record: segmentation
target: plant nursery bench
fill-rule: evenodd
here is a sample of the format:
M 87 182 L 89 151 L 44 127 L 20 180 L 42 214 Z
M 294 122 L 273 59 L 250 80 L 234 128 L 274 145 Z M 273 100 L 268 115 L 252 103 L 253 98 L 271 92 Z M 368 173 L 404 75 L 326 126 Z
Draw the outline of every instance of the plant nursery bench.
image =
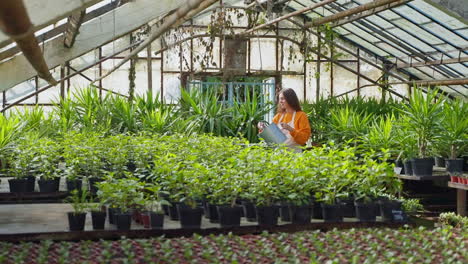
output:
M 452 182 L 448 182 L 448 187 L 455 188 L 457 189 L 457 213 L 462 216 L 467 216 L 466 207 L 467 206 L 466 199 L 467 196 L 466 195 L 468 189 L 468 185 L 464 184 L 456 183 Z

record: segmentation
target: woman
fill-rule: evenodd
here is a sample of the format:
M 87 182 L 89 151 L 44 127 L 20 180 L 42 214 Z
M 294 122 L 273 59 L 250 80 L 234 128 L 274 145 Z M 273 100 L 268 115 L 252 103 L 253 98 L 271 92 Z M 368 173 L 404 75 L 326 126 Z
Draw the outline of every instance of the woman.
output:
M 280 91 L 278 98 L 278 104 L 277 113 L 273 119 L 273 122 L 278 125 L 281 131 L 288 138 L 284 143 L 290 148 L 297 152 L 302 152 L 301 146 L 304 146 L 311 135 L 311 130 L 307 115 L 301 109 L 298 98 L 293 89 L 289 88 Z M 258 127 L 263 130 L 263 123 Z

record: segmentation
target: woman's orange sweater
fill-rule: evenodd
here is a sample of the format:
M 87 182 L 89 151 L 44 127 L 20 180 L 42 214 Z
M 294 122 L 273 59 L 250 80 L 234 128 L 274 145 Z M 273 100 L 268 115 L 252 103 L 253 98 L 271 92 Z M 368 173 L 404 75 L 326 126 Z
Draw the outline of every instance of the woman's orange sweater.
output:
M 294 122 L 294 130 L 290 132 L 290 136 L 291 135 L 295 142 L 301 145 L 305 145 L 305 144 L 311 135 L 311 130 L 308 118 L 304 111 L 297 111 Z M 288 123 L 291 121 L 293 114 L 291 113 L 285 113 L 283 118 L 282 123 Z M 274 124 L 278 124 L 281 117 L 283 113 L 277 113 L 273 119 Z

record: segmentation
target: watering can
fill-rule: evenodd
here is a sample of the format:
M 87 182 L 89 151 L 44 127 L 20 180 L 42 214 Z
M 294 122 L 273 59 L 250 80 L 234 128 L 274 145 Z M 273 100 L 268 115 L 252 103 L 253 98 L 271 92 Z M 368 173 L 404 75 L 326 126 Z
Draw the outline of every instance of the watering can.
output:
M 274 143 L 279 144 L 284 143 L 287 139 L 287 137 L 283 134 L 279 128 L 275 123 L 271 123 L 264 128 L 262 132 L 257 135 L 262 138 L 268 143 Z

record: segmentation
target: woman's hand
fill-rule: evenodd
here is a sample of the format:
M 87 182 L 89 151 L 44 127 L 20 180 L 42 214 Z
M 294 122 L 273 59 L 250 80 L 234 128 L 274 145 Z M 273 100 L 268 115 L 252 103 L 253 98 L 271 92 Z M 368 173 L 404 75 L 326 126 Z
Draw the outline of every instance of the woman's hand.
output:
M 282 128 L 287 130 L 291 132 L 291 131 L 295 130 L 293 128 L 286 123 L 280 123 L 280 125 Z
M 264 122 L 260 122 L 257 124 L 257 128 L 258 128 L 260 132 L 264 130 L 265 126 L 266 126 Z

